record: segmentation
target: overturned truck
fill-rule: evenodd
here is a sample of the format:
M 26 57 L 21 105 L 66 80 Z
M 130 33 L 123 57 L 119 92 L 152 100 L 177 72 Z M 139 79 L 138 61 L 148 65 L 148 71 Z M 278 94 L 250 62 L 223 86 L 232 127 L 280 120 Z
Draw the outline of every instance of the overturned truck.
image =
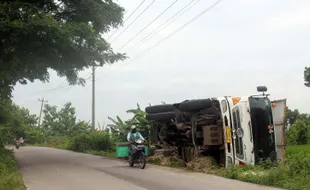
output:
M 256 164 L 266 160 L 276 161 L 277 160 L 283 160 L 285 147 L 284 144 L 285 120 L 285 114 L 286 100 L 270 101 L 265 91 L 267 91 L 266 86 L 256 87 L 261 94 L 257 95 L 238 97 L 231 97 L 229 96 L 205 99 L 187 100 L 180 103 L 170 104 L 163 104 L 146 107 L 145 111 L 147 112 L 146 119 L 152 121 L 152 136 L 152 140 L 157 148 L 161 148 L 164 143 L 177 147 L 179 155 L 184 161 L 189 162 L 196 156 L 211 156 L 220 164 L 226 166 L 235 165 Z

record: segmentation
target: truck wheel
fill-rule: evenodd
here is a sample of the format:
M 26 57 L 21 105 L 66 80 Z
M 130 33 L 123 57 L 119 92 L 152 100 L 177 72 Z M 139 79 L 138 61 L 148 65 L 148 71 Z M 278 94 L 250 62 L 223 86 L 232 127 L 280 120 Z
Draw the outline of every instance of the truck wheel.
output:
M 170 104 L 161 104 L 163 105 L 158 105 L 150 106 L 145 108 L 146 113 L 152 114 L 156 113 L 165 112 L 170 112 L 175 110 L 177 108 L 174 105 Z
M 165 112 L 161 113 L 157 113 L 151 114 L 147 114 L 146 117 L 147 120 L 160 121 L 165 121 L 170 120 L 176 118 L 176 113 L 174 112 Z
M 198 100 L 192 100 L 185 102 L 181 103 L 180 108 L 180 110 L 186 112 L 197 111 L 212 107 L 212 100 L 210 99 L 200 99 Z

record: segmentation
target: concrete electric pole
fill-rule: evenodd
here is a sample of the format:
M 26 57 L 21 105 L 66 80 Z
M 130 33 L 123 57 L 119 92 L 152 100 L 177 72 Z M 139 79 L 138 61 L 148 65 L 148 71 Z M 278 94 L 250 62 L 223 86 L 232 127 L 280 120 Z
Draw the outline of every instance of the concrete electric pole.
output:
M 95 66 L 92 66 L 92 130 L 95 130 Z
M 42 112 L 44 103 L 45 103 L 49 102 L 43 98 L 44 99 L 38 99 L 41 103 L 41 105 L 39 117 L 39 121 L 38 125 L 40 128 L 41 120 Z

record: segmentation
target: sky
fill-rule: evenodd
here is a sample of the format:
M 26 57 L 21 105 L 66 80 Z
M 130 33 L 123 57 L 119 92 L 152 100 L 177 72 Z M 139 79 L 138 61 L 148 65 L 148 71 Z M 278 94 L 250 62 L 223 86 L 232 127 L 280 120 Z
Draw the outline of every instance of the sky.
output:
M 245 96 L 256 94 L 256 87 L 260 85 L 267 86 L 271 100 L 287 98 L 287 105 L 292 109 L 298 109 L 302 112 L 310 113 L 310 107 L 307 103 L 310 99 L 310 89 L 304 86 L 303 76 L 304 66 L 310 66 L 310 0 L 304 0 L 224 0 L 215 7 L 182 29 L 177 29 L 209 7 L 216 0 L 201 0 L 185 13 L 159 32 L 155 32 L 147 42 L 136 45 L 140 40 L 147 36 L 190 2 L 194 3 L 198 0 L 179 0 L 155 21 L 149 25 L 155 18 L 176 0 L 156 0 L 127 30 L 114 40 L 153 0 L 146 0 L 138 10 L 125 22 L 123 27 L 115 29 L 104 35 L 115 51 L 125 53 L 130 57 L 126 60 L 112 65 L 96 68 L 95 96 L 96 102 L 96 120 L 101 126 L 110 123 L 107 116 L 114 117 L 118 115 L 125 120 L 133 116 L 125 112 L 129 109 L 135 108 L 138 102 L 143 109 L 150 104 L 171 103 L 179 102 L 188 99 L 205 98 L 221 96 Z M 16 85 L 13 94 L 13 99 L 16 104 L 28 108 L 32 113 L 39 114 L 41 103 L 37 100 L 44 97 L 50 105 L 56 105 L 60 108 L 67 102 L 71 102 L 76 109 L 77 119 L 91 121 L 91 81 L 87 81 L 86 87 L 68 85 L 64 78 L 59 78 L 54 71 L 50 71 L 50 83 L 43 83 L 39 81 L 25 85 Z M 120 0 L 116 2 L 125 8 L 125 20 L 143 0 Z M 80 73 L 81 77 L 89 78 L 92 70 L 86 70 Z M 120 48 L 135 36 L 124 48 Z M 136 35 L 148 25 L 144 31 Z M 161 41 L 169 36 L 167 40 Z

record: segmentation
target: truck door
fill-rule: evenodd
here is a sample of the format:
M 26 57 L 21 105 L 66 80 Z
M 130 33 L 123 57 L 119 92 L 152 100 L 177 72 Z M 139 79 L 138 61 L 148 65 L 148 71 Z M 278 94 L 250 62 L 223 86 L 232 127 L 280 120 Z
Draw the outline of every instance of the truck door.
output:
M 234 157 L 233 141 L 232 138 L 232 127 L 230 113 L 230 108 L 227 99 L 223 97 L 218 98 L 218 99 L 220 103 L 222 116 L 223 122 L 223 130 L 225 149 L 225 165 L 226 167 L 232 165 L 234 165 L 235 162 Z
M 276 145 L 277 157 L 277 159 L 282 161 L 284 160 L 285 150 L 285 128 L 286 120 L 285 113 L 286 103 L 286 99 L 280 99 L 282 100 L 277 100 L 271 101 L 272 105 L 272 113 L 274 124 L 274 129 Z

